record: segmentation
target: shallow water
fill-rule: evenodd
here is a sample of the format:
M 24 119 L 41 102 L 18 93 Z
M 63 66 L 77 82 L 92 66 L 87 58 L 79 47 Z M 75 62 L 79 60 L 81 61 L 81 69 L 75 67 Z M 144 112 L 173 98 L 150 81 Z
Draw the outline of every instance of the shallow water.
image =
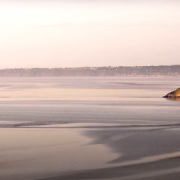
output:
M 0 92 L 0 121 L 8 121 L 12 121 L 18 125 L 21 125 L 20 121 L 31 125 L 34 123 L 42 124 L 71 123 L 75 123 L 79 122 L 84 123 L 119 123 L 119 125 L 162 125 L 179 123 L 180 114 L 178 101 L 172 101 L 162 98 L 166 93 L 177 88 L 180 80 L 176 77 L 133 78 L 119 78 L 105 77 L 103 78 L 0 78 L 1 83 Z
M 36 178 L 48 175 L 55 175 L 59 173 L 88 169 L 95 169 L 105 167 L 119 166 L 157 161 L 161 159 L 177 156 L 180 150 L 179 130 L 180 122 L 180 112 L 179 110 L 180 102 L 162 98 L 165 94 L 179 87 L 180 79 L 176 77 L 141 77 L 137 78 L 127 77 L 81 77 L 77 78 L 65 77 L 63 78 L 0 78 L 1 83 L 0 88 L 0 115 L 1 141 L 2 141 L 0 154 L 2 167 L 12 161 L 14 165 L 6 166 L 0 170 L 0 177 L 11 179 L 7 172 L 11 171 L 13 176 L 24 179 L 28 178 Z M 83 163 L 80 169 L 73 165 L 70 165 L 66 168 L 61 168 L 72 159 L 74 164 Z M 64 155 L 56 147 L 62 146 L 66 148 L 69 153 Z M 83 158 L 80 158 L 77 154 L 72 152 L 74 147 L 77 152 L 84 153 Z M 34 158 L 40 159 L 38 168 L 32 164 L 37 164 Z M 73 144 L 68 137 L 74 137 L 76 144 Z M 62 140 L 72 145 L 63 146 Z M 52 163 L 48 166 L 41 165 L 49 161 Z M 82 144 L 88 147 L 81 148 Z M 21 158 L 19 154 L 25 154 Z M 33 152 L 28 149 L 34 148 Z M 25 138 L 22 141 L 21 136 Z M 45 160 L 46 155 L 48 160 Z M 31 137 L 29 141 L 28 136 Z M 55 144 L 52 143 L 56 140 Z M 88 157 L 91 157 L 89 161 Z

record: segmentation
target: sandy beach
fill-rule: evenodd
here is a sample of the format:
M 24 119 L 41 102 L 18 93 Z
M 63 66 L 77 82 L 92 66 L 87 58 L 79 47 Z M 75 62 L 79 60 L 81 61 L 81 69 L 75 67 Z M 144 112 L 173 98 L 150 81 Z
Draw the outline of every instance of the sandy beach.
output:
M 113 158 L 117 157 L 116 153 L 111 153 L 110 149 L 102 145 L 91 145 L 91 139 L 84 136 L 82 136 L 83 129 L 63 129 L 41 128 L 27 128 L 0 128 L 1 153 L 0 172 L 0 179 L 9 180 L 19 179 L 17 180 L 31 179 L 50 176 L 55 175 L 66 172 L 84 170 L 103 167 L 109 167 L 105 163 Z
M 137 179 L 150 180 L 150 179 L 155 180 L 159 179 L 161 180 L 165 179 L 166 180 L 172 179 L 174 180 L 178 180 L 180 175 L 179 157 L 177 157 L 177 158 L 165 160 L 160 161 L 151 163 L 135 165 L 130 166 L 118 167 L 102 169 L 90 170 L 88 171 L 76 172 L 64 175 L 61 175 L 53 177 L 37 179 L 40 180 L 63 180 L 67 179 L 68 180 L 81 180 L 85 179 L 90 180 L 97 180 L 101 179 L 106 180 L 106 179 L 113 180 L 119 180 L 117 179 L 124 180 L 139 180 Z
M 123 180 L 152 179 L 167 179 L 173 176 L 176 180 L 179 176 L 180 168 L 179 164 L 180 152 L 180 142 L 179 138 L 180 132 L 177 126 L 172 127 L 146 128 L 137 128 L 131 127 L 127 128 L 115 128 L 101 127 L 95 128 L 93 123 L 91 128 L 73 127 L 69 123 L 68 127 L 37 127 L 5 128 L 1 128 L 1 163 L 0 178 L 6 180 L 20 179 L 47 180 L 83 180 L 87 179 L 91 180 L 106 179 L 115 180 L 119 178 Z M 143 141 L 144 137 L 146 141 Z
M 180 114 L 178 101 L 169 101 L 161 97 L 161 94 L 166 94 L 166 85 L 176 87 L 178 82 L 170 78 L 165 80 L 162 78 L 93 78 L 73 78 L 49 78 L 44 79 L 32 78 L 15 80 L 11 78 L 2 79 L 1 95 L 0 98 L 0 140 L 1 144 L 0 151 L 0 179 L 7 180 L 107 180 L 136 180 L 141 179 L 146 180 L 159 180 L 178 179 L 180 170 L 179 162 L 180 152 L 180 124 L 179 120 Z
M 118 129 L 109 130 L 103 133 L 101 132 L 105 130 L 96 130 L 99 134 L 103 134 L 103 137 L 106 137 L 106 140 L 99 135 L 97 136 L 98 140 L 95 140 L 94 143 L 105 143 L 109 144 L 108 146 L 112 148 L 117 154 L 119 151 L 119 157 L 108 163 L 113 164 L 113 167 L 93 169 L 91 170 L 78 171 L 65 174 L 54 177 L 39 179 L 42 180 L 66 180 L 64 179 L 71 180 L 86 179 L 90 180 L 101 179 L 105 180 L 106 179 L 115 180 L 119 179 L 123 180 L 154 179 L 152 180 L 161 179 L 167 179 L 171 177 L 175 180 L 179 178 L 180 173 L 180 168 L 179 163 L 180 153 L 178 150 L 180 149 L 179 142 L 178 138 L 175 138 L 180 132 L 178 129 L 170 127 L 170 131 L 168 128 L 164 129 L 165 128 L 155 129 L 151 129 L 144 131 L 144 129 L 134 129 L 135 133 L 130 133 L 128 128 L 124 130 Z M 133 134 L 133 136 L 129 135 L 130 136 L 117 136 L 116 131 L 123 132 L 122 134 Z M 148 139 L 144 136 L 148 131 L 152 134 Z M 141 141 L 141 145 L 133 139 L 137 139 L 136 135 L 139 136 L 137 141 Z M 140 136 L 148 141 L 148 143 L 143 142 Z M 94 137 L 96 134 L 91 132 Z M 157 150 L 153 152 L 153 148 Z M 171 147 L 177 147 L 175 149 Z M 160 150 L 158 153 L 157 149 Z M 143 131 L 141 133 L 138 131 Z M 144 146 L 144 149 L 141 147 Z M 162 146 L 163 148 L 163 153 L 162 150 Z M 137 145 L 133 144 L 137 143 Z M 159 132 L 161 135 L 160 137 Z M 108 132 L 111 131 L 111 133 Z

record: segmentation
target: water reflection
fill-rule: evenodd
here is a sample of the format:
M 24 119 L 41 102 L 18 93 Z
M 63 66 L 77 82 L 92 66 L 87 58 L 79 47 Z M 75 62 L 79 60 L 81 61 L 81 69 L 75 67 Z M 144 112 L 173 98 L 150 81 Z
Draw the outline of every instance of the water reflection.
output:
M 171 101 L 180 101 L 180 98 L 166 98 L 166 100 Z

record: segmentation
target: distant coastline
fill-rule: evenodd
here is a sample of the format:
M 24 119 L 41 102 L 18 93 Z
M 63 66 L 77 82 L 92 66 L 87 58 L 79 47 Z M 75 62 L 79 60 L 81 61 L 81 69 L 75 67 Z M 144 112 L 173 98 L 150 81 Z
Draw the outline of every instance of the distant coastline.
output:
M 4 69 L 0 69 L 0 77 L 72 77 L 81 76 L 90 77 L 113 76 L 121 76 L 119 77 L 128 76 L 136 77 L 141 76 L 180 76 L 180 65 L 173 65 L 169 66 L 118 66 L 94 67 L 87 67 L 67 68 L 28 68 L 30 69 L 24 68 Z

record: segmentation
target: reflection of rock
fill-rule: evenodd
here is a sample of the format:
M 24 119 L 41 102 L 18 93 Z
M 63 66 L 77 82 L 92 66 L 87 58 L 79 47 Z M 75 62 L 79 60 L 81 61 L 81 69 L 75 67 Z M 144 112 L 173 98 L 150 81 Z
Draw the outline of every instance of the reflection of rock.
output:
M 168 101 L 180 101 L 180 98 L 167 98 Z
M 180 88 L 178 88 L 178 89 L 169 93 L 165 96 L 162 97 L 166 98 L 180 98 Z

